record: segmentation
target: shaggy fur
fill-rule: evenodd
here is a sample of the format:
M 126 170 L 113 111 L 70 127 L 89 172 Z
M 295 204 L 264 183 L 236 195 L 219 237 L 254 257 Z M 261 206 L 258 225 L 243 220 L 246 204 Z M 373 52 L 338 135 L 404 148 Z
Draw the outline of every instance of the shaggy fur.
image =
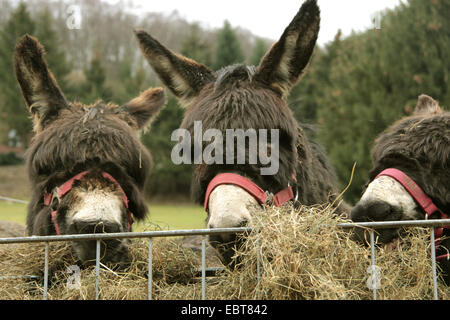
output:
M 301 125 L 297 123 L 291 111 L 283 99 L 263 84 L 253 81 L 253 76 L 243 64 L 225 68 L 217 72 L 217 81 L 206 86 L 197 98 L 196 103 L 187 109 L 181 127 L 188 129 L 193 137 L 194 120 L 202 120 L 203 131 L 213 127 L 223 132 L 228 128 L 252 129 L 266 129 L 275 128 L 280 130 L 280 143 L 279 147 L 280 163 L 279 172 L 275 175 L 260 175 L 261 164 L 248 164 L 248 152 L 246 152 L 246 164 L 215 164 L 211 165 L 201 164 L 196 166 L 192 186 L 192 194 L 198 203 L 203 203 L 207 186 L 214 176 L 223 172 L 235 172 L 247 176 L 264 190 L 275 193 L 285 188 L 289 183 L 293 184 L 292 173 L 296 176 L 300 202 L 304 204 L 316 204 L 328 201 L 330 196 L 337 194 L 333 172 L 322 149 L 308 139 Z M 238 155 L 235 149 L 235 158 Z
M 147 150 L 140 142 L 136 134 L 131 127 L 127 125 L 126 118 L 130 118 L 128 112 L 113 105 L 96 104 L 89 107 L 76 103 L 70 105 L 70 109 L 66 109 L 60 112 L 60 116 L 43 131 L 35 136 L 27 152 L 27 163 L 30 181 L 32 186 L 32 198 L 29 208 L 29 215 L 27 221 L 29 234 L 48 234 L 49 230 L 38 230 L 33 227 L 36 216 L 43 214 L 47 217 L 49 227 L 54 228 L 50 222 L 49 208 L 43 206 L 43 196 L 45 192 L 49 192 L 80 172 L 92 169 L 101 169 L 109 173 L 120 183 L 130 200 L 130 209 L 136 218 L 141 219 L 145 217 L 147 210 L 143 197 L 142 191 L 149 173 L 151 164 L 151 159 Z
M 32 188 L 32 197 L 28 208 L 27 229 L 29 235 L 48 235 L 55 234 L 55 229 L 51 220 L 51 208 L 43 205 L 44 195 L 82 171 L 91 170 L 81 181 L 76 181 L 71 190 L 59 203 L 55 198 L 52 207 L 58 210 L 57 220 L 62 233 L 80 233 L 74 226 L 67 226 L 64 214 L 77 200 L 77 193 L 96 189 L 122 196 L 117 186 L 101 176 L 101 172 L 106 171 L 117 180 L 129 199 L 129 208 L 136 219 L 144 219 L 147 213 L 147 209 L 142 192 L 151 167 L 151 158 L 149 153 L 141 143 L 139 137 L 139 130 L 143 129 L 154 119 L 165 102 L 163 89 L 150 89 L 121 107 L 113 104 L 106 104 L 100 101 L 88 106 L 77 102 L 71 103 L 66 101 L 43 57 L 44 49 L 35 38 L 26 35 L 18 42 L 15 53 L 15 72 L 27 105 L 33 118 L 35 135 L 26 154 L 29 178 Z M 127 213 L 124 206 L 122 226 L 127 226 Z

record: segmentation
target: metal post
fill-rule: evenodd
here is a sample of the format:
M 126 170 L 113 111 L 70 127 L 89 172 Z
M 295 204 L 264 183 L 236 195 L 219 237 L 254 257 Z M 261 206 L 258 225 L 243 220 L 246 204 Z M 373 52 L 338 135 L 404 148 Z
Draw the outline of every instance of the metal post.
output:
M 435 244 L 435 240 L 434 227 L 432 227 L 430 228 L 431 234 L 431 252 L 432 264 L 433 280 L 433 284 L 434 300 L 438 300 L 438 294 L 437 281 L 436 262 L 436 258 L 435 249 L 436 251 Z
M 96 243 L 96 273 L 95 292 L 95 300 L 98 300 L 99 294 L 99 276 L 100 264 L 99 266 L 100 258 L 100 240 L 97 240 Z
M 152 261 L 153 257 L 152 256 L 152 240 L 151 236 L 148 240 L 148 300 L 152 300 Z
M 202 255 L 201 259 L 202 267 L 202 281 L 201 279 L 202 285 L 202 300 L 205 300 L 206 298 L 206 263 L 205 259 L 206 251 L 206 236 L 202 236 Z
M 377 272 L 375 262 L 375 249 L 374 236 L 374 232 L 373 228 L 370 232 L 371 250 L 372 274 L 371 272 L 372 279 L 373 299 L 373 300 L 377 300 Z
M 43 300 L 47 300 L 48 282 L 48 252 L 49 244 L 47 241 L 45 244 L 45 250 L 44 257 L 45 255 L 44 268 L 44 289 Z
M 259 295 L 261 284 L 261 266 L 260 268 L 261 260 L 261 241 L 259 238 L 257 241 L 257 293 L 259 297 Z

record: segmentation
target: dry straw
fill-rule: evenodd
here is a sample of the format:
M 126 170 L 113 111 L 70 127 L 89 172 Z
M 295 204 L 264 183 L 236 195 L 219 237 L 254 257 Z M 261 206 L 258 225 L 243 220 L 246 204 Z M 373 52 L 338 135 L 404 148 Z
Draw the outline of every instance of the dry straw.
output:
M 235 254 L 240 260 L 239 267 L 233 271 L 225 271 L 217 277 L 207 281 L 207 299 L 372 299 L 372 291 L 365 284 L 370 275 L 367 271 L 371 261 L 369 248 L 352 241 L 349 233 L 336 225 L 346 221 L 334 213 L 331 205 L 323 206 L 305 206 L 295 209 L 290 206 L 278 207 L 255 208 L 252 223 L 254 231 L 246 237 L 245 245 Z M 377 296 L 381 299 L 433 299 L 432 268 L 430 258 L 429 230 L 421 228 L 406 229 L 406 235 L 395 248 L 378 246 L 376 250 L 376 264 L 380 271 L 381 281 Z M 153 247 L 153 287 L 152 298 L 157 299 L 201 299 L 201 284 L 193 281 L 194 272 L 198 267 L 200 259 L 198 252 L 182 246 L 180 240 L 168 239 L 155 239 Z M 136 238 L 130 245 L 131 265 L 123 270 L 116 270 L 110 266 L 101 268 L 99 286 L 101 299 L 147 299 L 147 281 L 148 241 Z M 49 282 L 48 299 L 95 299 L 95 267 L 81 268 L 81 288 L 71 290 L 66 286 L 69 275 L 66 270 L 74 261 L 69 244 L 51 243 L 49 247 Z M 43 275 L 44 263 L 44 244 L 25 244 L 21 245 L 0 245 L 0 276 L 11 275 Z M 42 299 L 43 286 L 35 281 L 20 278 L 0 280 L 0 299 Z M 450 299 L 450 289 L 439 282 L 439 298 Z M 257 265 L 258 249 L 261 257 L 261 285 L 257 284 Z

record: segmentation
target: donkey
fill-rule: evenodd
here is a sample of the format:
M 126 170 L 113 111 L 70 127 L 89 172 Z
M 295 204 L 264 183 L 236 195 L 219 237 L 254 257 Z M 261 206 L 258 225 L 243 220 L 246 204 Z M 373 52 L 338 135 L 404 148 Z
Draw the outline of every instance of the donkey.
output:
M 85 233 L 130 231 L 134 219 L 145 219 L 148 210 L 144 200 L 143 188 L 151 168 L 151 156 L 139 140 L 139 131 L 145 128 L 157 115 L 165 102 L 163 88 L 149 89 L 122 106 L 99 101 L 91 105 L 84 105 L 79 102 L 67 102 L 44 58 L 44 49 L 37 39 L 25 34 L 18 42 L 15 50 L 14 61 L 15 73 L 27 106 L 33 120 L 34 136 L 26 153 L 28 174 L 32 190 L 31 200 L 28 207 L 27 224 L 27 234 L 32 235 L 77 234 Z M 101 255 L 104 262 L 120 263 L 128 261 L 128 241 L 108 240 L 101 243 Z M 75 241 L 72 246 L 78 258 L 84 263 L 95 258 L 96 241 Z
M 392 125 L 379 135 L 375 141 L 372 153 L 373 167 L 369 174 L 369 183 L 360 200 L 351 211 L 350 217 L 354 222 L 377 221 L 431 219 L 447 218 L 450 211 L 450 112 L 442 110 L 437 102 L 427 95 L 420 95 L 413 115 L 403 118 Z M 446 240 L 442 239 L 436 253 L 444 274 L 445 281 L 450 285 L 450 262 L 448 253 L 450 249 L 450 232 L 449 227 L 435 229 L 436 239 L 442 236 L 447 236 Z M 378 242 L 383 243 L 391 243 L 402 231 L 396 228 L 378 230 Z M 364 242 L 365 233 L 361 230 L 355 230 L 355 238 Z
M 302 6 L 279 40 L 271 48 L 256 67 L 238 64 L 225 67 L 215 72 L 205 66 L 171 51 L 143 30 L 135 31 L 143 54 L 164 83 L 179 100 L 186 109 L 181 127 L 189 132 L 191 137 L 195 136 L 196 124 L 200 123 L 204 134 L 210 130 L 215 130 L 225 136 L 227 130 L 234 129 L 244 131 L 266 129 L 275 129 L 278 134 L 278 141 L 272 133 L 265 149 L 261 147 L 261 139 L 257 149 L 258 159 L 264 159 L 263 153 L 269 151 L 279 163 L 278 170 L 273 174 L 261 174 L 261 168 L 265 168 L 267 164 L 260 160 L 251 164 L 248 146 L 226 148 L 224 142 L 213 141 L 219 146 L 214 152 L 224 152 L 223 156 L 235 161 L 221 161 L 209 163 L 203 160 L 195 165 L 191 191 L 196 201 L 203 204 L 208 214 L 206 223 L 208 228 L 240 227 L 252 222 L 249 206 L 272 202 L 278 205 L 294 198 L 306 205 L 322 203 L 335 199 L 337 192 L 334 174 L 321 148 L 307 138 L 302 125 L 298 124 L 286 102 L 289 91 L 294 86 L 310 60 L 319 31 L 320 11 L 315 0 L 307 0 Z M 218 251 L 223 263 L 234 267 L 233 252 L 238 243 L 236 236 L 226 235 L 209 236 L 209 241 Z M 245 152 L 245 163 L 236 161 L 239 152 Z M 195 142 L 191 139 L 192 149 L 196 147 Z

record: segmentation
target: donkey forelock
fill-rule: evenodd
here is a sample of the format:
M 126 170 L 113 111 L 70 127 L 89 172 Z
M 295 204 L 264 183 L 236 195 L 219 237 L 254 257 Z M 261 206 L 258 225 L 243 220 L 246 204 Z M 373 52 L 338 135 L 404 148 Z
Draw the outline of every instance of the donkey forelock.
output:
M 242 64 L 234 64 L 236 65 L 227 66 L 221 69 L 216 72 L 216 79 L 214 83 L 214 89 L 222 89 L 229 85 L 235 84 L 239 81 L 247 81 L 245 80 L 251 81 L 255 73 L 256 67 L 254 66 L 249 66 Z

